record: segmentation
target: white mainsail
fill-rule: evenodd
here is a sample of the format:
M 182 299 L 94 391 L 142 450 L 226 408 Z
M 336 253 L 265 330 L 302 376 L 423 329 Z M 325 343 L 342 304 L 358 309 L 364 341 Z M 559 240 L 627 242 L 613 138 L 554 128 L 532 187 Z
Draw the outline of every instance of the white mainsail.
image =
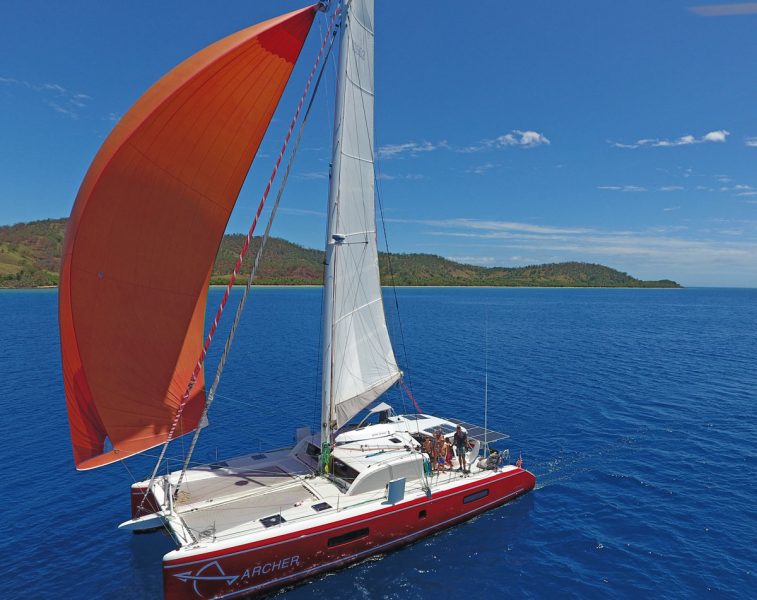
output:
M 379 278 L 374 189 L 374 0 L 353 0 L 346 5 L 340 52 L 330 182 L 326 254 L 327 263 L 324 298 L 323 335 L 322 440 L 326 441 L 332 430 L 340 427 L 394 384 L 401 376 L 387 331 Z

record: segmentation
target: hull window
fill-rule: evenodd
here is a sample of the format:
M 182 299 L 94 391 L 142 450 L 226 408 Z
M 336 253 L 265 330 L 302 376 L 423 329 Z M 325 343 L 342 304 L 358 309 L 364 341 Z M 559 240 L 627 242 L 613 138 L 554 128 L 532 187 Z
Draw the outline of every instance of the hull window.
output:
M 369 536 L 369 528 L 363 528 L 356 530 L 337 536 L 333 537 L 328 540 L 328 547 L 333 547 L 341 545 Z
M 463 503 L 466 504 L 476 501 L 485 497 L 489 495 L 489 489 L 485 489 L 468 495 L 463 498 Z
M 419 513 L 418 518 L 421 519 L 425 519 L 427 515 L 427 511 L 425 510 L 420 510 Z

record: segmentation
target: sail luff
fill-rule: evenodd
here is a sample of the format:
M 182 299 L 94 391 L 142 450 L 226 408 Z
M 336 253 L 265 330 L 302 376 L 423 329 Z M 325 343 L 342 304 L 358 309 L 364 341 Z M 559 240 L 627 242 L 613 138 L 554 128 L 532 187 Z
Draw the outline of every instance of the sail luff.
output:
M 379 275 L 375 209 L 374 144 L 374 73 L 373 0 L 353 0 L 347 4 L 343 28 L 338 76 L 326 246 L 327 267 L 324 296 L 323 349 L 322 437 L 333 427 L 340 427 L 400 378 L 400 373 L 389 338 L 384 314 Z

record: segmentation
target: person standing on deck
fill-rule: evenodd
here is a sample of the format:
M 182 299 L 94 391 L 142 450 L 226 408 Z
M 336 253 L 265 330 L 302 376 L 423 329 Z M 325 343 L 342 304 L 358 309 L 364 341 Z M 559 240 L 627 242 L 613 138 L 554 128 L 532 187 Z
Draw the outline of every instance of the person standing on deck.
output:
M 468 437 L 467 432 L 463 429 L 461 425 L 457 425 L 456 431 L 453 438 L 455 449 L 459 462 L 459 466 L 458 470 L 465 472 L 467 472 L 467 468 L 465 454 L 467 450 L 468 442 Z
M 444 451 L 444 439 L 441 430 L 437 429 L 434 434 L 432 461 L 434 471 L 441 471 L 444 463 L 443 453 Z

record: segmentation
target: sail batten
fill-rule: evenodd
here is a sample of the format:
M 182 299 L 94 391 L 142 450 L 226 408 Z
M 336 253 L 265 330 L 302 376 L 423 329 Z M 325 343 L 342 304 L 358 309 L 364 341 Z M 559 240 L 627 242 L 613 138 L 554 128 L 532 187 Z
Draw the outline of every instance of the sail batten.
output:
M 327 270 L 324 294 L 322 415 L 322 440 L 335 428 L 339 428 L 396 382 L 400 375 L 386 326 L 379 276 L 375 208 L 374 135 L 373 0 L 353 0 L 347 6 L 341 41 L 329 201 L 326 253 Z
M 77 195 L 64 242 L 59 309 L 64 378 L 75 463 L 80 470 L 100 466 L 164 443 L 202 349 L 206 294 L 215 256 L 234 204 L 316 14 L 314 5 L 238 32 L 202 50 L 173 69 L 145 93 L 114 128 L 93 161 Z M 197 426 L 205 400 L 203 375 L 201 371 L 184 410 L 178 433 L 188 433 Z M 113 449 L 105 452 L 106 438 Z

